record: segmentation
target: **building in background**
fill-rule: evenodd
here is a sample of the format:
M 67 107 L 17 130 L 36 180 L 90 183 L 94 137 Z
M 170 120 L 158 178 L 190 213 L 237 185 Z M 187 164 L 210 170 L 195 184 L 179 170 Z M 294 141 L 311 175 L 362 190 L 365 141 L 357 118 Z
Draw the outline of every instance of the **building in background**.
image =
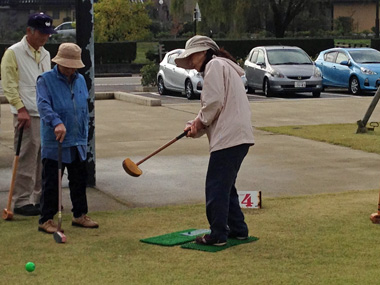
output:
M 0 0 L 0 40 L 7 40 L 11 39 L 12 34 L 19 32 L 25 33 L 25 26 L 30 14 L 39 12 L 43 12 L 53 17 L 53 25 L 57 26 L 63 22 L 70 21 L 75 21 L 76 16 L 75 11 L 75 6 L 76 0 L 27 0 L 29 1 L 21 0 Z
M 341 17 L 351 18 L 353 22 L 353 32 L 359 33 L 366 30 L 370 32 L 374 26 L 375 28 L 376 14 L 376 6 L 379 0 L 331 0 L 332 6 L 333 19 L 336 20 Z

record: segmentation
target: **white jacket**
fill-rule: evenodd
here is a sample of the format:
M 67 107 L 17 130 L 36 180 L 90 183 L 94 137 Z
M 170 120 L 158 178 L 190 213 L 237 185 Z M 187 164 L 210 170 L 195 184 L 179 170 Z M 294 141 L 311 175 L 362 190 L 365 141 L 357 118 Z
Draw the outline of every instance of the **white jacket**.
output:
M 201 103 L 202 107 L 197 116 L 206 127 L 205 131 L 208 137 L 211 152 L 243 144 L 254 144 L 253 130 L 251 120 L 251 111 L 250 106 L 241 77 L 244 73 L 244 70 L 232 61 L 222 57 L 215 57 L 205 66 L 204 79 L 204 83 L 201 95 Z
M 18 92 L 21 99 L 30 116 L 39 116 L 39 115 L 36 103 L 36 81 L 38 76 L 44 72 L 51 70 L 51 66 L 50 55 L 46 49 L 42 47 L 40 49 L 40 61 L 38 64 L 35 60 L 34 54 L 32 52 L 29 47 L 25 35 L 21 41 L 8 48 L 14 52 L 16 58 L 19 78 L 18 85 Z M 17 111 L 15 107 L 11 105 L 11 111 L 13 114 L 17 114 Z

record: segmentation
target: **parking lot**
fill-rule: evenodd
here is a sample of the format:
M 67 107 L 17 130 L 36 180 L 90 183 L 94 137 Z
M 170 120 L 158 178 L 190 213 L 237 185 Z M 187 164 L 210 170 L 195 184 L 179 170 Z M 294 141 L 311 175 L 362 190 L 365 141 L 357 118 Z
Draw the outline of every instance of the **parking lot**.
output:
M 141 77 L 137 75 L 130 77 L 121 77 L 99 78 L 95 78 L 95 92 L 109 92 L 117 91 L 128 92 L 152 98 L 160 98 L 163 104 L 192 103 L 199 101 L 197 100 L 189 100 L 182 94 L 173 92 L 168 95 L 160 95 L 155 87 L 148 91 L 142 92 L 137 90 L 141 87 Z M 348 92 L 348 90 L 342 89 L 330 88 L 321 93 L 321 98 L 314 98 L 308 93 L 285 94 L 281 94 L 271 97 L 266 97 L 262 91 L 256 91 L 255 94 L 247 94 L 249 101 L 254 101 L 283 100 L 306 99 L 325 99 L 348 98 L 361 98 L 371 96 L 374 94 L 370 93 L 362 95 L 353 95 Z
M 141 76 L 137 75 L 134 75 L 130 77 L 103 77 L 95 78 L 95 92 L 116 92 L 114 91 L 128 92 L 153 98 L 160 98 L 163 104 L 167 104 L 186 103 L 186 102 L 193 103 L 198 101 L 197 99 L 193 100 L 189 100 L 183 95 L 179 93 L 172 93 L 169 95 L 160 95 L 156 89 L 157 88 L 151 88 L 152 91 L 148 91 L 142 92 L 141 87 Z M 369 93 L 364 95 L 353 95 L 348 92 L 348 90 L 342 89 L 331 89 L 333 88 L 323 91 L 320 98 L 313 98 L 309 93 L 282 94 L 271 97 L 266 97 L 262 91 L 256 91 L 255 94 L 247 94 L 249 101 L 285 100 L 304 99 L 322 99 L 345 98 L 360 98 L 369 96 L 373 96 L 373 93 Z M 0 83 L 0 96 L 3 96 L 3 92 Z

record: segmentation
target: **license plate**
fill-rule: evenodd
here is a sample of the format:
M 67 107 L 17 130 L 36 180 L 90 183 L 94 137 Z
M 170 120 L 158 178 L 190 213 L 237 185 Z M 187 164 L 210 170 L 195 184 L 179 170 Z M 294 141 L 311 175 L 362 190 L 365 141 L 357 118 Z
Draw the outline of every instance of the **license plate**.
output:
M 306 82 L 304 81 L 295 81 L 294 85 L 295 83 L 295 88 L 305 88 L 306 86 Z

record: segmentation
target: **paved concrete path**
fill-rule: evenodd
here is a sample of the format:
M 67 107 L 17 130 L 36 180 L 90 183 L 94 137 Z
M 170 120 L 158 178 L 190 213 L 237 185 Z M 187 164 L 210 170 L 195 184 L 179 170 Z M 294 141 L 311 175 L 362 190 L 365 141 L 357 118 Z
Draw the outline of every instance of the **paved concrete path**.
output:
M 137 178 L 127 175 L 121 166 L 123 160 L 128 157 L 137 162 L 182 132 L 186 121 L 194 118 L 199 108 L 199 102 L 174 105 L 146 106 L 119 100 L 97 100 L 95 104 L 96 146 L 96 189 L 88 188 L 89 211 L 121 209 L 132 207 L 145 207 L 181 204 L 203 203 L 205 177 L 208 160 L 208 142 L 206 137 L 198 139 L 184 138 L 174 144 L 140 165 L 144 175 Z M 264 202 L 266 197 L 273 197 L 374 189 L 379 188 L 380 155 L 368 153 L 347 148 L 309 140 L 255 130 L 256 145 L 252 147 L 242 166 L 237 182 L 238 190 L 261 190 Z M 264 102 L 251 102 L 253 127 L 267 126 L 354 123 L 363 117 L 373 97 L 349 98 L 340 99 L 269 100 Z M 8 104 L 1 104 L 0 159 L 0 207 L 5 208 L 11 177 L 11 168 L 13 157 L 11 118 Z M 70 205 L 66 180 L 64 180 L 64 201 L 65 211 L 69 211 Z M 380 107 L 371 116 L 371 121 L 380 121 Z

